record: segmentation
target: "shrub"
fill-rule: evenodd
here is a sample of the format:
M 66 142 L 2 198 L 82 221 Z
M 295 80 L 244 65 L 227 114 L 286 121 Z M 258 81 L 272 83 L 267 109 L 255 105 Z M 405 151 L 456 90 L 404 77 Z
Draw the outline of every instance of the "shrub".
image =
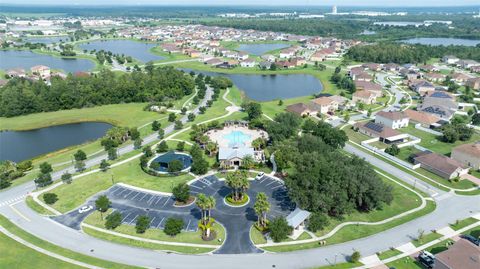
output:
M 313 231 L 311 232 L 316 232 L 319 230 L 323 230 L 329 223 L 328 217 L 324 214 L 320 213 L 313 213 L 310 217 L 308 221 L 308 230 Z
M 174 218 L 168 218 L 165 224 L 164 230 L 165 234 L 166 234 L 173 237 L 180 233 L 184 225 L 184 221 L 182 219 Z
M 185 183 L 180 183 L 172 189 L 172 193 L 177 201 L 185 203 L 186 202 L 187 202 L 190 196 L 190 191 L 189 186 Z
M 145 233 L 145 232 L 149 227 L 150 223 L 150 219 L 148 216 L 144 215 L 137 218 L 135 229 L 136 229 L 136 233 L 141 233 L 139 234 Z
M 271 221 L 269 225 L 270 235 L 274 242 L 280 242 L 286 239 L 291 233 L 293 229 L 293 228 L 289 226 L 285 218 L 283 217 L 278 217 Z
M 354 251 L 350 257 L 350 261 L 353 263 L 355 263 L 359 262 L 359 261 L 361 257 L 361 255 L 359 251 Z
M 116 211 L 106 217 L 105 228 L 108 229 L 114 229 L 120 225 L 122 221 L 122 214 L 119 212 Z
M 45 203 L 49 205 L 54 204 L 57 200 L 58 202 L 58 196 L 54 193 L 45 193 L 43 197 L 43 199 L 45 202 Z

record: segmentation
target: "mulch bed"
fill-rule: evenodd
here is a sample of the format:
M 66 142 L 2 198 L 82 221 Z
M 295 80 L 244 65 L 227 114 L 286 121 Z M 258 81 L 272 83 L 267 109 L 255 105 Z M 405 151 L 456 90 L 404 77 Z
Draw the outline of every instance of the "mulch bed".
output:
M 195 197 L 194 196 L 190 196 L 188 200 L 185 202 L 175 201 L 175 206 L 186 206 L 191 204 L 195 201 Z

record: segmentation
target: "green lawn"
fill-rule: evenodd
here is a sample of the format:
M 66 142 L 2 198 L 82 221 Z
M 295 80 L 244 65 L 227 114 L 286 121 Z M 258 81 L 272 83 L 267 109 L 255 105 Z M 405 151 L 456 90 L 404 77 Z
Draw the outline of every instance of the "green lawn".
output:
M 432 233 L 434 232 L 426 234 L 420 239 L 415 239 L 411 242 L 417 247 L 418 247 L 427 243 L 435 240 L 441 237 L 442 237 L 442 235 L 437 233 Z
M 334 265 L 333 265 L 333 261 L 329 261 L 332 263 L 332 265 L 319 267 L 311 268 L 314 269 L 344 269 L 358 267 L 362 265 L 360 262 L 354 263 L 346 262 L 338 263 Z
M 0 215 L 0 225 L 13 234 L 32 244 L 44 249 L 63 256 L 92 265 L 105 268 L 119 269 L 136 268 L 140 267 L 129 266 L 99 259 L 89 256 L 77 253 L 67 249 L 58 246 L 34 236 L 26 232 L 18 227 L 6 218 Z M 8 249 L 5 248 L 4 242 L 9 242 L 2 239 L 0 242 L 1 249 L 0 268 L 48 268 L 56 268 L 55 258 L 48 257 L 48 263 L 43 264 L 43 255 L 37 256 L 38 259 L 35 258 L 36 252 L 32 250 L 27 253 L 22 253 L 20 245 L 18 248 L 12 244 L 8 244 L 6 245 Z M 2 259 L 5 257 L 11 257 L 15 259 L 15 266 L 2 266 L 5 260 L 7 265 L 11 263 L 11 259 Z M 22 262 L 25 261 L 25 266 L 17 266 L 19 262 Z M 12 255 L 4 254 L 6 253 L 12 253 Z M 58 262 L 59 267 L 63 265 Z M 72 265 L 70 268 L 77 268 Z M 21 256 L 23 255 L 29 255 L 27 256 Z
M 450 227 L 454 230 L 459 230 L 465 227 L 474 223 L 478 222 L 479 220 L 470 217 L 470 218 L 465 219 L 457 221 L 457 222 L 450 224 Z
M 480 134 L 474 131 L 474 135 L 467 141 L 461 141 L 459 140 L 454 143 L 446 143 L 441 141 L 441 137 L 438 137 L 434 135 L 415 128 L 411 123 L 408 127 L 400 129 L 401 133 L 402 132 L 408 133 L 421 139 L 420 145 L 432 151 L 440 154 L 449 155 L 452 149 L 453 148 L 459 145 L 468 143 L 472 143 L 480 140 Z
M 412 146 L 407 146 L 409 147 L 405 147 L 401 148 L 399 154 L 394 157 L 396 157 L 404 161 L 409 162 L 409 157 L 412 155 L 420 152 L 421 151 Z
M 380 260 L 382 260 L 398 255 L 402 253 L 402 252 L 396 249 L 389 249 L 391 250 L 384 251 L 380 253 L 377 253 L 377 257 L 378 256 Z
M 313 95 L 307 95 L 309 96 L 305 96 L 293 98 L 282 100 L 283 101 L 283 105 L 279 105 L 279 100 L 268 101 L 266 102 L 261 102 L 262 108 L 263 113 L 267 115 L 272 118 L 274 118 L 276 114 L 278 114 L 286 111 L 286 107 L 292 104 L 299 103 L 307 103 L 311 100 L 314 99 Z
M 349 139 L 350 140 L 356 143 L 361 144 L 361 142 L 372 138 L 366 135 L 359 132 L 354 131 L 351 126 L 347 126 L 346 128 L 343 128 Z
M 223 227 L 218 224 L 214 224 L 213 228 L 217 233 L 217 239 L 221 239 L 221 241 L 215 240 L 209 241 L 205 241 L 201 239 L 201 231 L 193 232 L 182 232 L 176 236 L 172 237 L 167 235 L 161 230 L 152 228 L 147 230 L 144 234 L 137 234 L 133 225 L 128 225 L 122 224 L 114 230 L 116 232 L 133 236 L 150 239 L 162 241 L 174 242 L 189 243 L 211 245 L 221 245 L 224 240 L 225 242 L 225 231 Z M 105 228 L 105 217 L 111 213 L 111 210 L 110 210 L 103 215 L 104 219 L 101 218 L 100 212 L 96 211 L 88 216 L 84 221 L 85 223 L 101 228 Z
M 51 215 L 54 214 L 42 206 L 35 202 L 31 196 L 28 196 L 26 199 L 26 204 L 32 209 L 38 213 L 42 215 Z
M 111 242 L 116 243 L 128 245 L 136 247 L 145 248 L 156 250 L 175 252 L 189 254 L 199 254 L 206 253 L 212 251 L 212 248 L 208 248 L 190 247 L 169 245 L 146 242 L 136 240 L 117 236 L 108 234 L 85 227 L 83 227 L 83 231 L 87 234 L 100 239 Z
M 252 225 L 251 229 L 250 230 L 250 237 L 252 241 L 255 245 L 259 244 L 263 244 L 267 243 L 266 239 L 265 238 L 261 232 Z
M 136 127 L 162 117 L 159 113 L 142 110 L 147 103 L 130 103 L 128 104 L 121 104 L 107 105 L 89 108 L 65 110 L 50 112 L 38 113 L 8 118 L 4 117 L 0 118 L 0 130 L 30 130 L 49 126 L 81 122 L 105 122 L 120 126 Z
M 67 269 L 80 268 L 84 268 L 70 263 L 65 262 L 41 253 L 28 247 L 23 245 L 8 237 L 2 233 L 0 233 L 0 252 L 2 256 L 0 259 L 0 268 L 37 268 L 41 269 L 54 268 L 63 268 Z
M 171 192 L 171 189 L 176 185 L 193 179 L 192 175 L 186 174 L 173 177 L 157 177 L 146 174 L 140 167 L 139 162 L 139 158 L 116 167 L 112 168 L 105 172 L 98 172 L 75 180 L 70 184 L 63 184 L 51 192 L 57 193 L 59 200 L 51 206 L 61 212 L 66 212 L 75 208 L 84 203 L 86 199 L 101 191 L 105 190 L 112 186 L 112 174 L 115 183 L 121 182 L 143 188 L 165 192 Z

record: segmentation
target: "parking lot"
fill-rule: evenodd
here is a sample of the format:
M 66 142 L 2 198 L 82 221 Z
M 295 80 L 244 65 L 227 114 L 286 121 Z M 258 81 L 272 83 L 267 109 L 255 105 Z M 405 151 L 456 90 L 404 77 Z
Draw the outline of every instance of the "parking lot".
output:
M 257 218 L 253 209 L 256 195 L 260 192 L 264 192 L 268 196 L 270 204 L 270 210 L 267 215 L 269 219 L 281 216 L 287 216 L 295 207 L 288 197 L 286 188 L 282 182 L 266 175 L 258 179 L 250 181 L 250 186 L 247 192 L 251 200 L 244 206 L 238 207 L 232 207 L 226 204 L 223 199 L 232 191 L 221 178 L 212 175 L 199 178 L 190 184 L 190 191 L 193 196 L 197 196 L 201 193 L 215 197 L 216 205 L 212 212 L 212 216 L 225 227 L 228 235 L 224 244 L 214 253 L 221 254 L 246 253 L 258 253 L 262 251 L 255 247 L 250 239 L 250 228 Z M 184 222 L 184 231 L 197 231 L 201 213 L 195 203 L 184 207 L 177 207 L 172 196 L 159 193 L 143 191 L 117 184 L 105 191 L 89 199 L 84 205 L 90 205 L 94 207 L 95 201 L 100 195 L 107 195 L 112 203 L 112 210 L 122 213 L 122 223 L 134 226 L 139 216 L 146 215 L 150 217 L 150 228 L 163 229 L 168 218 L 181 218 Z M 75 210 L 53 219 L 74 229 L 80 229 L 80 224 L 93 210 L 82 214 Z

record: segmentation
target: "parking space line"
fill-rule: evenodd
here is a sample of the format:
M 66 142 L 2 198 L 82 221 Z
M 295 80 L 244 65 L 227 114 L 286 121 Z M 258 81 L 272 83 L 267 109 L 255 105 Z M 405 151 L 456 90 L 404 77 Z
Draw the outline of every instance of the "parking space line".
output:
M 140 202 L 143 198 L 144 197 L 148 194 L 145 193 L 144 196 L 141 196 L 143 197 L 139 199 Z
M 131 189 L 127 194 L 122 197 L 125 198 L 131 194 L 132 193 Z
M 258 183 L 261 184 L 267 179 L 269 178 L 266 177 L 262 177 L 262 180 Z
M 270 189 L 276 189 L 283 186 L 282 184 L 279 185 L 272 188 Z
M 137 197 L 137 196 L 141 194 L 140 192 L 136 192 L 138 193 L 130 199 L 133 200 Z
M 150 194 L 146 194 L 148 195 L 142 197 L 140 200 L 140 201 L 144 201 L 142 200 L 146 198 L 146 200 L 147 202 L 150 198 Z
M 273 181 L 269 183 L 264 186 L 268 186 L 274 183 L 276 183 L 276 181 Z
M 117 195 L 120 196 L 124 193 L 123 192 L 128 191 L 129 190 L 125 188 L 126 189 L 124 189 Z
M 188 231 L 189 226 L 191 222 L 191 221 L 190 219 L 187 225 L 186 231 Z
M 166 205 L 169 200 L 168 197 L 165 202 L 162 206 L 163 207 Z
M 197 193 L 198 194 L 200 192 L 190 190 L 191 193 Z
M 129 226 L 130 225 L 137 219 L 138 215 L 137 215 L 132 219 L 133 220 L 129 222 Z
M 164 216 L 157 226 L 158 229 L 165 218 Z
M 189 186 L 202 190 L 203 188 L 196 186 L 193 184 Z
M 151 204 L 150 203 L 152 200 L 153 198 L 153 200 L 156 199 L 157 196 L 153 195 L 152 196 L 149 200 L 148 198 L 147 204 Z
M 152 224 L 156 218 L 155 216 L 151 221 L 149 226 L 153 225 Z
M 122 223 L 125 222 L 125 221 L 129 216 L 131 213 L 131 212 L 127 214 L 127 216 L 122 219 Z
M 161 198 L 157 200 L 154 205 L 156 205 L 165 197 L 159 197 Z M 168 198 L 167 197 L 167 199 L 168 199 Z

